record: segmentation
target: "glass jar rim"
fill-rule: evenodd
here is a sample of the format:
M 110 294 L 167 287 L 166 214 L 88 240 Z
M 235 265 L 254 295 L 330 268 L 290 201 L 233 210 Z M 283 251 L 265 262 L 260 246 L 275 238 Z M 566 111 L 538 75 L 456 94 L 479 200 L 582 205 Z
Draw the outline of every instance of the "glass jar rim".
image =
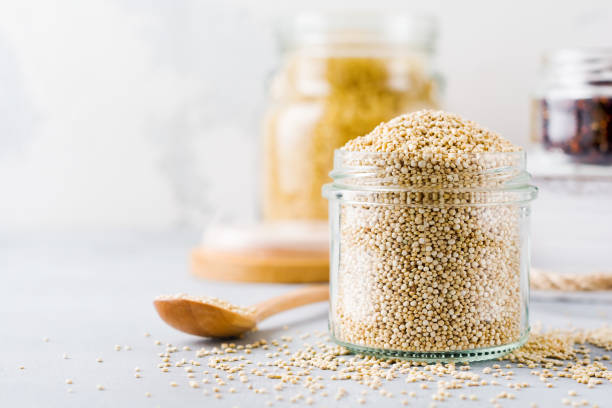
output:
M 406 12 L 356 11 L 350 12 L 306 12 L 298 13 L 295 17 L 283 20 L 278 23 L 281 46 L 286 49 L 309 46 L 346 45 L 380 45 L 384 44 L 401 46 L 405 46 L 426 51 L 433 51 L 437 35 L 437 20 L 431 15 Z
M 376 166 L 353 166 L 348 164 L 357 160 L 365 161 L 380 162 L 379 165 L 383 165 L 383 162 L 393 158 L 402 158 L 403 160 L 414 159 L 419 159 L 428 156 L 445 156 L 457 161 L 464 161 L 484 163 L 497 163 L 497 161 L 505 161 L 506 165 L 504 169 L 510 170 L 508 163 L 516 164 L 513 167 L 519 170 L 524 170 L 526 166 L 526 151 L 522 149 L 517 151 L 505 152 L 488 151 L 484 152 L 461 152 L 455 153 L 428 151 L 417 151 L 411 152 L 401 151 L 383 152 L 361 151 L 352 151 L 341 148 L 334 151 L 334 167 L 330 174 L 331 179 L 341 178 L 346 174 L 355 174 L 360 171 L 369 172 Z M 497 172 L 501 171 L 498 167 Z

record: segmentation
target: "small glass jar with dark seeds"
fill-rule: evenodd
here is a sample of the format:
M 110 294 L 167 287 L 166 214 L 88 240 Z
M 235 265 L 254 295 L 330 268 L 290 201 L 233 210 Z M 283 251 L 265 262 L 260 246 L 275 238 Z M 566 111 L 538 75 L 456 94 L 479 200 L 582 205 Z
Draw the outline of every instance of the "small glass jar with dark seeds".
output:
M 585 49 L 567 49 L 544 55 L 540 84 L 533 101 L 533 138 L 547 150 L 561 152 L 573 163 L 600 165 L 612 165 L 612 48 L 589 48 Z

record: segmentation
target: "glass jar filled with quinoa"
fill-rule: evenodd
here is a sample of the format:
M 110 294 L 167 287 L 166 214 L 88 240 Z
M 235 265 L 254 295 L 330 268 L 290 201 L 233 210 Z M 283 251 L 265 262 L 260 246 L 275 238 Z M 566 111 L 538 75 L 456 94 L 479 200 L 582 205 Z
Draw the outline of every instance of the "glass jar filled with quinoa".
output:
M 380 125 L 367 135 L 354 139 L 336 151 L 332 182 L 324 187 L 324 196 L 329 199 L 331 235 L 330 279 L 331 289 L 330 330 L 336 342 L 356 352 L 429 361 L 490 359 L 504 354 L 521 345 L 528 336 L 528 275 L 529 263 L 528 234 L 529 204 L 537 192 L 525 170 L 525 152 L 497 134 L 459 116 L 438 111 L 425 110 L 403 115 Z
M 438 106 L 438 77 L 432 69 L 433 48 L 436 32 L 435 22 L 428 17 L 403 14 L 343 14 L 303 14 L 284 24 L 280 33 L 283 56 L 281 67 L 272 79 L 269 108 L 265 117 L 263 137 L 263 190 L 261 200 L 261 210 L 264 220 L 327 220 L 327 204 L 320 194 L 321 186 L 329 180 L 328 174 L 333 164 L 333 152 L 351 139 L 367 132 L 377 125 L 403 112 Z

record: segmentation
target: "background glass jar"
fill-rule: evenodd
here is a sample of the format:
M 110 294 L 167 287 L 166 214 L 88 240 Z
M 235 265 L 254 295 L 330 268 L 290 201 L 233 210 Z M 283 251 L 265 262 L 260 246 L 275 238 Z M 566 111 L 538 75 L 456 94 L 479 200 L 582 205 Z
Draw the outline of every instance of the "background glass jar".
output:
M 299 16 L 280 31 L 283 56 L 282 66 L 273 79 L 270 91 L 270 105 L 265 119 L 263 149 L 263 174 L 262 213 L 264 220 L 285 220 L 290 219 L 325 220 L 327 216 L 327 204 L 320 194 L 322 185 L 329 180 L 328 174 L 333 164 L 333 151 L 351 139 L 369 132 L 378 124 L 402 113 L 423 108 L 438 107 L 438 80 L 432 69 L 433 46 L 437 28 L 431 18 L 401 14 L 370 14 L 307 14 Z
M 605 165 L 612 165 L 612 48 L 564 49 L 544 56 L 540 84 L 535 96 L 533 115 L 533 138 L 548 150 L 563 152 L 572 162 Z
M 528 336 L 529 204 L 536 194 L 536 188 L 530 185 L 523 152 L 456 154 L 452 159 L 459 169 L 453 175 L 421 172 L 413 155 L 396 153 L 365 153 L 336 150 L 332 182 L 324 187 L 324 195 L 329 199 L 331 234 L 330 282 L 331 287 L 330 332 L 335 341 L 355 352 L 428 361 L 449 360 L 482 360 L 500 356 L 523 344 Z

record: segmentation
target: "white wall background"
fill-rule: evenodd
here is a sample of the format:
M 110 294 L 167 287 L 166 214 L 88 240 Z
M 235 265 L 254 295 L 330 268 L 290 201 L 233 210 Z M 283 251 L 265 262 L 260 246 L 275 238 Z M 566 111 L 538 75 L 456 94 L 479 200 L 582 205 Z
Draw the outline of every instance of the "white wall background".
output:
M 441 23 L 438 64 L 447 81 L 445 108 L 475 119 L 518 143 L 527 143 L 529 93 L 535 86 L 539 56 L 543 50 L 569 46 L 612 45 L 612 3 L 608 0 L 554 1 L 498 1 L 476 0 L 448 1 L 363 0 L 259 1 L 196 0 L 122 1 L 117 0 L 33 1 L 0 1 L 0 230 L 145 228 L 160 229 L 200 223 L 203 215 L 218 213 L 253 215 L 258 123 L 265 99 L 265 81 L 277 60 L 271 19 L 301 10 L 357 8 L 409 9 L 437 14 Z

